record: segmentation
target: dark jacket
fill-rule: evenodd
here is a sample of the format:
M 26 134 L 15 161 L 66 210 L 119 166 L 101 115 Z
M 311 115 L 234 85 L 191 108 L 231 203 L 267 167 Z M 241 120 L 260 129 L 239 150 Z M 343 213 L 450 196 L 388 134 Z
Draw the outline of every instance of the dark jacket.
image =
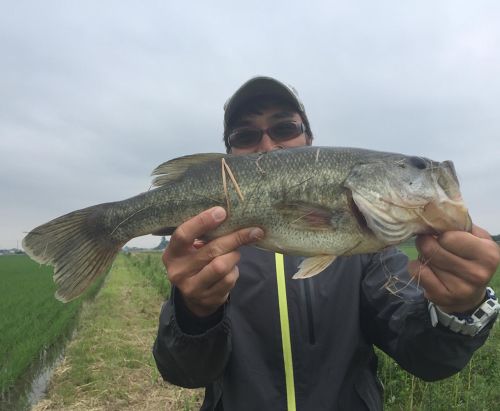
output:
M 291 279 L 302 258 L 285 256 L 285 270 L 296 404 L 297 410 L 379 410 L 383 408 L 381 384 L 377 377 L 377 358 L 373 349 L 374 344 L 395 359 L 404 369 L 425 380 L 432 381 L 450 376 L 465 367 L 474 351 L 484 343 L 488 330 L 475 337 L 464 336 L 440 327 L 433 328 L 422 292 L 409 278 L 406 255 L 393 248 L 380 253 L 338 258 L 328 269 L 313 278 L 302 280 Z M 171 298 L 164 304 L 160 317 L 159 329 L 153 352 L 159 370 L 166 381 L 185 387 L 207 387 L 202 410 L 287 410 L 287 404 L 274 253 L 243 246 L 239 278 L 228 303 L 212 316 L 201 320 L 191 315 L 183 305 L 181 295 L 174 290 Z

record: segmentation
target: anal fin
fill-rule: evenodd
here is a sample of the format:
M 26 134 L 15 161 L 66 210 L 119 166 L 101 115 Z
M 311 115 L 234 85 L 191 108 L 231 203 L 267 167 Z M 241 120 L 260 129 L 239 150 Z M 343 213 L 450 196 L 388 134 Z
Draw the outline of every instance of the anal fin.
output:
M 299 266 L 299 270 L 293 275 L 292 279 L 303 279 L 315 276 L 324 270 L 336 260 L 336 255 L 320 255 L 318 256 L 310 257 L 305 259 Z

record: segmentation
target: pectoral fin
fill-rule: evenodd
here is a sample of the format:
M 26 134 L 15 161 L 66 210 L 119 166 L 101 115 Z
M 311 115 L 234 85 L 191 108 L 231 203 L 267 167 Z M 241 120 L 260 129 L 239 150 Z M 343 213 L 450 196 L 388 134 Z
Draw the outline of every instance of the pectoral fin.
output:
M 311 230 L 331 230 L 332 228 L 331 220 L 332 216 L 332 211 L 320 205 L 303 202 L 283 202 L 275 205 L 275 207 L 290 223 L 295 228 Z
M 293 279 L 303 279 L 315 276 L 327 268 L 337 257 L 333 255 L 320 255 L 318 256 L 310 257 L 304 260 L 299 266 L 299 270 L 294 274 Z

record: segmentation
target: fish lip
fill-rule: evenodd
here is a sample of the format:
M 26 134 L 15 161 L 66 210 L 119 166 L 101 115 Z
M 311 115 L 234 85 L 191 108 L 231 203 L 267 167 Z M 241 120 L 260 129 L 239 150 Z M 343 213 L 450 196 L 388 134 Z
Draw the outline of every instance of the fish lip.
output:
M 467 208 L 462 200 L 458 201 L 450 200 L 445 201 L 435 202 L 430 202 L 418 213 L 418 217 L 436 234 L 442 233 L 446 231 L 460 231 L 471 232 L 473 224 Z
M 447 160 L 440 163 L 442 167 L 447 168 L 451 173 L 454 179 L 458 186 L 459 186 L 459 181 L 454 164 L 451 160 Z

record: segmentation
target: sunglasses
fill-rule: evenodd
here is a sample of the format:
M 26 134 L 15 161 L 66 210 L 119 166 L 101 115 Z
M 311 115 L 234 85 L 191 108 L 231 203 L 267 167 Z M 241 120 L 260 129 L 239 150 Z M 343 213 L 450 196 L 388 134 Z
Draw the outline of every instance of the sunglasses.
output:
M 261 141 L 264 134 L 267 134 L 270 138 L 276 142 L 283 142 L 297 137 L 306 131 L 306 126 L 302 123 L 297 123 L 290 121 L 278 123 L 266 129 L 262 129 L 249 127 L 244 127 L 236 129 L 230 133 L 228 140 L 230 147 L 241 148 L 249 148 L 258 145 Z

